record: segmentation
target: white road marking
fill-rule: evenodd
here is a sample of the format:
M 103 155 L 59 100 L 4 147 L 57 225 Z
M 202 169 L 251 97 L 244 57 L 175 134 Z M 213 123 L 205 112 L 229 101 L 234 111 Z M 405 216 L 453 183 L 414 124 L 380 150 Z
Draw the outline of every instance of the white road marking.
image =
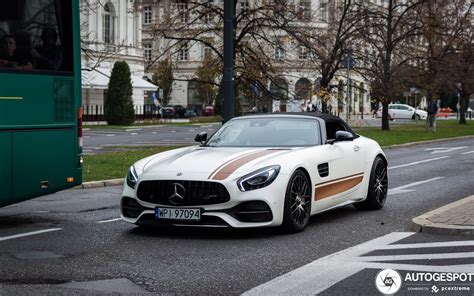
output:
M 393 195 L 397 194 L 411 192 L 416 190 L 409 189 L 405 189 L 411 187 L 416 186 L 434 181 L 445 178 L 443 177 L 436 177 L 427 180 L 415 182 L 401 186 L 390 189 L 389 189 L 388 193 L 389 195 Z
M 115 134 L 106 134 L 107 137 L 111 137 L 115 136 Z
M 113 222 L 122 220 L 122 218 L 115 218 L 113 219 L 106 220 L 95 222 L 99 224 Z
M 389 167 L 388 170 L 405 167 L 416 165 L 422 163 L 424 163 L 438 160 L 448 158 L 451 156 L 443 156 L 441 157 L 433 158 L 419 161 L 406 164 L 395 166 Z
M 247 296 L 254 295 L 316 295 L 330 287 L 336 283 L 364 269 L 364 266 L 359 262 L 350 262 L 349 258 L 355 258 L 371 251 L 378 246 L 385 246 L 415 234 L 410 232 L 408 233 L 392 233 L 384 236 L 330 255 L 319 259 L 252 289 L 242 294 Z
M 4 241 L 13 239 L 18 238 L 34 235 L 50 232 L 55 231 L 62 230 L 62 228 L 51 228 L 53 229 L 48 229 L 36 231 L 25 233 L 15 235 L 4 237 L 0 237 L 0 241 Z
M 194 132 L 196 130 L 194 129 L 191 129 L 187 131 L 191 132 Z
M 440 265 L 423 265 L 399 263 L 381 262 L 372 262 L 375 261 L 397 261 L 423 259 L 468 258 L 474 258 L 474 252 L 458 252 L 438 254 L 420 254 L 404 255 L 382 256 L 361 256 L 375 250 L 382 250 L 398 248 L 403 249 L 417 248 L 429 245 L 433 247 L 440 246 L 449 246 L 474 245 L 474 241 L 462 241 L 454 242 L 401 244 L 391 245 L 391 244 L 415 234 L 411 232 L 394 232 L 376 239 L 349 248 L 314 261 L 302 267 L 280 276 L 268 282 L 254 288 L 244 293 L 243 295 L 315 295 L 329 288 L 335 284 L 365 269 L 390 269 L 408 271 L 471 273 L 474 268 L 474 264 Z
M 407 245 L 408 244 L 396 244 L 388 245 L 379 249 L 387 250 L 406 249 L 427 248 L 453 247 L 474 246 L 474 240 L 470 240 L 466 241 L 454 241 L 444 242 L 422 243 L 415 243 Z
M 428 148 L 423 151 L 432 151 L 431 154 L 447 153 L 450 152 L 457 150 L 468 148 L 468 146 L 464 146 L 460 147 L 447 147 L 429 148 Z
M 138 135 L 138 133 L 131 133 L 131 135 Z
M 153 134 L 157 134 L 157 132 L 155 131 L 153 132 L 151 133 Z
M 177 132 L 174 130 L 170 132 L 175 133 Z
M 470 154 L 474 153 L 474 151 L 470 151 L 462 153 L 463 155 Z

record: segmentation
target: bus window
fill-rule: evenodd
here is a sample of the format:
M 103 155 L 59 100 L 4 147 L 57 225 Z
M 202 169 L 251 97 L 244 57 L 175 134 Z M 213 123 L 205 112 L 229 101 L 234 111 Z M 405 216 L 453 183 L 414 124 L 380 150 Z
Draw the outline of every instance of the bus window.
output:
M 73 57 L 72 6 L 71 0 L 67 1 L 61 0 L 10 0 L 0 2 L 0 71 L 14 71 L 39 73 L 46 72 L 58 72 L 55 74 L 73 74 Z

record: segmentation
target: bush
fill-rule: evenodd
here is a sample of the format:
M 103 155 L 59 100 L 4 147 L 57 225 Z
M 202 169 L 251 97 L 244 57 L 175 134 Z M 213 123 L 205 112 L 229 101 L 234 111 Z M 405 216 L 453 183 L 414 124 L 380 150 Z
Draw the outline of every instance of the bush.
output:
M 132 97 L 133 92 L 130 69 L 127 63 L 123 61 L 119 61 L 114 64 L 108 86 L 108 93 L 105 102 L 105 119 L 109 125 L 130 125 L 134 123 L 135 115 Z

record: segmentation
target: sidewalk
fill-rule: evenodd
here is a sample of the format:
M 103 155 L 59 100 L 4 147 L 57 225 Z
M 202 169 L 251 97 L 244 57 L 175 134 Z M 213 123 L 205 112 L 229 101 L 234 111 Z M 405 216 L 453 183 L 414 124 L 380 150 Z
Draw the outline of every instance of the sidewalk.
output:
M 474 235 L 474 195 L 473 195 L 426 213 L 413 219 L 411 224 L 409 227 L 412 231 L 437 234 L 460 235 Z

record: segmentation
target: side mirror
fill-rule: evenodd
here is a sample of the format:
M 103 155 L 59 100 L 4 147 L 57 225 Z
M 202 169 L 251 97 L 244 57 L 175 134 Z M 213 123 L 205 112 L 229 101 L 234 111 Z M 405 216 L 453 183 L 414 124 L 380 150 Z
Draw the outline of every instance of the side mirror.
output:
M 343 141 L 352 141 L 354 138 L 353 134 L 349 132 L 345 131 L 337 131 L 335 135 L 336 137 L 336 142 Z
M 196 135 L 194 140 L 197 142 L 200 142 L 202 145 L 207 139 L 207 132 L 201 132 Z

